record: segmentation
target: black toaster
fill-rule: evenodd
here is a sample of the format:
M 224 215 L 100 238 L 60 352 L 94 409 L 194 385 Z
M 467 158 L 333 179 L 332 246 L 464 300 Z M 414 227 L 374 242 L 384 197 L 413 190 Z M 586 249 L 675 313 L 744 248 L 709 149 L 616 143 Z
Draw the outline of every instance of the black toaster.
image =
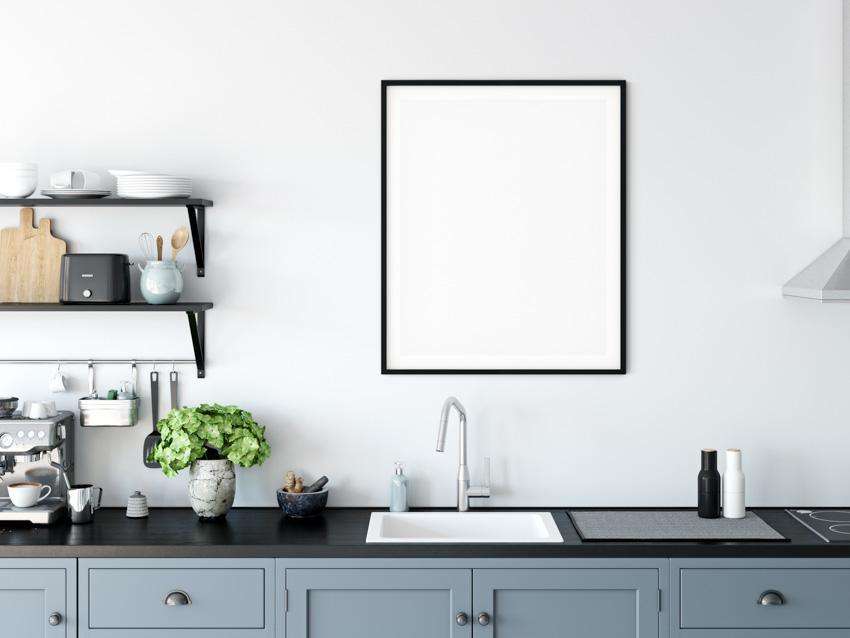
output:
M 123 254 L 65 254 L 62 258 L 61 269 L 60 302 L 68 304 L 99 303 L 129 303 L 131 296 L 130 290 L 129 257 Z

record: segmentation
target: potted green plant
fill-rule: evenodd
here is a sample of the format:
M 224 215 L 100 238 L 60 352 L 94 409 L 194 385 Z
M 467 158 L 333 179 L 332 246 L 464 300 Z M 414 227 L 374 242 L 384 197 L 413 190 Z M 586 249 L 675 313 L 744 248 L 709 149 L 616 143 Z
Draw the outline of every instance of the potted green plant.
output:
M 148 461 L 160 462 L 164 475 L 175 477 L 179 470 L 190 467 L 189 484 L 190 501 L 195 512 L 203 519 L 223 518 L 232 506 L 235 495 L 235 464 L 245 467 L 260 465 L 270 456 L 271 450 L 264 437 L 265 427 L 258 426 L 250 413 L 235 406 L 227 406 L 202 404 L 198 407 L 185 407 L 173 410 L 157 424 L 161 438 L 148 456 Z

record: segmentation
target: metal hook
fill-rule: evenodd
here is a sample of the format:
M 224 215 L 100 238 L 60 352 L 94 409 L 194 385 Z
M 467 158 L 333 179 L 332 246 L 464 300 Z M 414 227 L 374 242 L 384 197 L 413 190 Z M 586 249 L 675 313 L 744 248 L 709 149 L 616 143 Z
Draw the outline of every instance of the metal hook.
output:
M 173 359 L 172 368 L 172 372 L 176 371 L 175 370 L 176 363 Z
M 61 370 L 61 360 L 58 360 L 57 363 L 57 372 Z

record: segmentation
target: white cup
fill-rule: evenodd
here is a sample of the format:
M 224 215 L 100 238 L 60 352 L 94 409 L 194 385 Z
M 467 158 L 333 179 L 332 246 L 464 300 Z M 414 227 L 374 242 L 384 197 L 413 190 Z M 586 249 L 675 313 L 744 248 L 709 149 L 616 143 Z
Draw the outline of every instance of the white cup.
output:
M 9 485 L 8 492 L 13 505 L 20 507 L 31 507 L 48 497 L 52 490 L 49 485 L 42 485 L 38 483 L 18 483 Z M 46 487 L 47 493 L 41 494 Z
M 29 412 L 28 417 L 34 419 L 42 419 L 47 418 L 48 414 L 48 409 L 47 405 L 43 402 L 32 402 L 29 408 Z
M 67 391 L 68 387 L 68 383 L 67 379 L 61 371 L 57 371 L 50 383 L 50 388 L 51 392 L 56 393 L 63 392 Z
M 99 174 L 87 171 L 77 170 L 73 172 L 71 179 L 71 188 L 76 189 L 89 189 L 87 190 L 98 189 L 100 186 L 100 178 Z
M 50 182 L 51 188 L 60 189 L 71 188 L 74 171 L 69 170 L 52 173 L 50 177 Z
M 45 405 L 48 417 L 52 417 L 57 415 L 57 412 L 54 401 L 46 401 L 42 403 Z

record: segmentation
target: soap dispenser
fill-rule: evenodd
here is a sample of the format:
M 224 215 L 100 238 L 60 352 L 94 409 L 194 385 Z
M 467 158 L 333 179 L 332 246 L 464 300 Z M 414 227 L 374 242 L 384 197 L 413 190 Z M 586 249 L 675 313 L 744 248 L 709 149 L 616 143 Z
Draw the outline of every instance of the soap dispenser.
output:
M 409 480 L 402 472 L 403 462 L 395 462 L 396 467 L 395 474 L 391 480 L 390 512 L 405 512 L 409 510 L 409 502 L 408 498 L 409 486 Z

